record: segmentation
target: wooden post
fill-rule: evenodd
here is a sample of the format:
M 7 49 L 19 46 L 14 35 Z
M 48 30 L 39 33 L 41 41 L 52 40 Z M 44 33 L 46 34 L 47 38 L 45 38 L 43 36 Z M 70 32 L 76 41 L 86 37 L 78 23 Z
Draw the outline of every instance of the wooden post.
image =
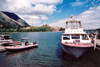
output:
M 94 51 L 96 47 L 96 41 L 97 37 L 95 33 L 94 44 Z
M 71 24 L 71 29 L 72 27 L 72 22 Z
M 80 26 L 81 29 L 82 27 L 81 22 L 79 22 Z
M 66 28 L 68 28 L 68 22 L 66 22 Z
M 79 23 L 79 29 L 81 26 L 79 21 Z
M 71 28 L 73 28 L 73 22 L 71 22 Z
M 77 21 L 76 24 L 76 28 L 78 28 L 77 25 Z

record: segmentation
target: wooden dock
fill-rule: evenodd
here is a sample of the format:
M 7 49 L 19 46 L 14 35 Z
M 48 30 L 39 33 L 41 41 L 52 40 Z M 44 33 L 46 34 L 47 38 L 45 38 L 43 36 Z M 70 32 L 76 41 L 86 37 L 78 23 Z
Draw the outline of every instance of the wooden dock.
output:
M 100 46 L 100 39 L 96 39 L 96 44 Z
M 3 51 L 5 51 L 6 50 L 4 46 L 0 46 L 0 52 Z
M 94 47 L 100 50 L 100 39 L 96 39 L 96 47 Z

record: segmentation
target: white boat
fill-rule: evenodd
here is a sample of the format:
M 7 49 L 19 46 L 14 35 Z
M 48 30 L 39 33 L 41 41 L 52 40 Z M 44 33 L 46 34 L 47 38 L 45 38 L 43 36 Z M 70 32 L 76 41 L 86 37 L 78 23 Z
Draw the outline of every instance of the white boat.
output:
M 11 40 L 11 36 L 9 35 L 0 35 L 0 42 L 10 41 Z
M 4 35 L 0 35 L 0 45 L 7 46 L 9 46 L 9 44 L 20 44 L 22 42 L 18 41 L 13 41 L 15 40 L 11 39 L 11 35 L 3 34 Z
M 78 58 L 79 57 L 85 52 L 88 48 L 93 47 L 93 43 L 91 43 L 91 40 L 86 32 L 84 32 L 82 28 L 81 21 L 73 20 L 69 21 L 67 21 L 66 24 L 65 32 L 62 34 L 62 41 L 61 42 L 63 51 L 74 56 Z

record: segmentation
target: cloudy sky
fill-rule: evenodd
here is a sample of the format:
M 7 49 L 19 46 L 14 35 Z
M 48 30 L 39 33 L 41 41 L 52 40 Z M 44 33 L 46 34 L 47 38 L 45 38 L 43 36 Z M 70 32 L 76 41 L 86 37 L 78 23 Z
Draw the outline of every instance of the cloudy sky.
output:
M 73 18 L 77 20 L 81 20 L 82 21 L 82 25 L 84 29 L 93 29 L 100 28 L 100 0 L 83 0 L 85 1 L 81 0 L 0 0 L 0 11 L 5 11 L 12 12 L 16 14 L 28 23 L 29 25 L 34 26 L 40 26 L 44 24 L 45 23 L 49 24 L 50 26 L 54 26 L 65 27 L 65 22 L 69 20 L 73 20 L 69 17 L 73 14 L 74 17 Z

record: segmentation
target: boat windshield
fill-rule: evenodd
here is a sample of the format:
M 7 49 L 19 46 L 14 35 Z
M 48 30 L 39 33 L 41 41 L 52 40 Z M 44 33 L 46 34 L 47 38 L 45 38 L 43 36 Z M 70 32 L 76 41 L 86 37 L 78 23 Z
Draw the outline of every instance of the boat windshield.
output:
M 70 35 L 63 35 L 63 40 L 70 40 Z
M 4 36 L 4 39 L 11 39 L 10 36 Z
M 74 34 L 76 35 L 71 35 L 72 39 L 80 39 L 80 35 L 78 35 Z
M 80 35 L 82 36 L 82 40 L 89 40 L 88 36 L 85 34 L 84 35 Z

